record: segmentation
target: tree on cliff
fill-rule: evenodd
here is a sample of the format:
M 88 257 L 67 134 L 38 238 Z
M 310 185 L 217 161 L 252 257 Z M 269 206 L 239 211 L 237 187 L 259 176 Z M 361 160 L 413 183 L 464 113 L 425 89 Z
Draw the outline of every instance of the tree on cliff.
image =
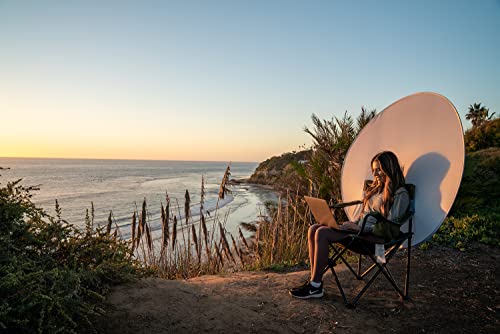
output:
M 352 116 L 348 115 L 346 110 L 342 118 L 335 117 L 330 120 L 321 120 L 313 113 L 312 118 L 314 128 L 310 129 L 305 126 L 304 131 L 313 137 L 313 150 L 311 159 L 304 167 L 304 174 L 310 184 L 310 194 L 329 200 L 337 201 L 341 200 L 340 187 L 341 168 L 345 157 L 349 148 L 354 140 L 362 129 L 377 114 L 375 109 L 369 111 L 362 106 L 360 113 L 355 122 Z
M 489 116 L 489 109 L 484 106 L 481 105 L 481 103 L 473 103 L 475 104 L 469 106 L 468 111 L 466 115 L 466 119 L 471 121 L 473 127 L 477 127 L 482 125 L 486 122 L 492 119 L 495 113 L 490 114 Z

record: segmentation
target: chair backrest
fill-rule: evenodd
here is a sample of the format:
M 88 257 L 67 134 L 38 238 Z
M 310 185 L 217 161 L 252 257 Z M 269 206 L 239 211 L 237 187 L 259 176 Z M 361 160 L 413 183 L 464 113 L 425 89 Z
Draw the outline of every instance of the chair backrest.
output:
M 408 210 L 411 214 L 414 214 L 415 212 L 415 190 L 416 186 L 414 184 L 408 183 L 404 185 L 409 194 L 410 200 L 410 204 Z

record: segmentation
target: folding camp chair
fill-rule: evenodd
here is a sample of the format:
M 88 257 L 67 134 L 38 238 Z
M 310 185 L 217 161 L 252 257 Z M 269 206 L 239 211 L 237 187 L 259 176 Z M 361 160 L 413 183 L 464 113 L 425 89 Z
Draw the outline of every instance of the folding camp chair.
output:
M 404 300 L 409 300 L 410 263 L 411 257 L 411 249 L 413 230 L 413 216 L 415 212 L 414 208 L 415 188 L 414 184 L 407 184 L 405 185 L 410 197 L 410 204 L 406 214 L 401 220 L 403 223 L 394 222 L 387 219 L 378 213 L 372 213 L 368 214 L 364 217 L 361 229 L 357 234 L 347 234 L 345 238 L 339 242 L 330 244 L 330 248 L 334 253 L 329 259 L 328 264 L 323 271 L 323 274 L 330 269 L 335 279 L 337 285 L 341 294 L 345 305 L 350 308 L 355 308 L 359 300 L 379 275 L 381 273 L 383 274 L 402 298 Z M 338 260 L 341 260 L 358 280 L 364 280 L 371 272 L 375 271 L 358 294 L 350 301 L 347 299 L 335 269 Z M 377 221 L 381 221 L 401 227 L 409 223 L 407 233 L 400 230 L 398 238 L 388 241 L 372 234 L 363 233 L 367 220 L 370 216 L 375 217 Z M 405 284 L 404 291 L 398 286 L 387 265 L 405 242 L 407 242 L 407 258 Z M 347 250 L 359 254 L 358 267 L 356 272 L 343 256 Z M 378 263 L 375 254 L 375 244 L 383 244 L 385 251 L 385 263 Z M 361 274 L 362 257 L 365 256 L 373 261 L 372 265 Z M 330 206 L 333 208 L 340 208 L 361 203 L 361 201 L 337 204 Z

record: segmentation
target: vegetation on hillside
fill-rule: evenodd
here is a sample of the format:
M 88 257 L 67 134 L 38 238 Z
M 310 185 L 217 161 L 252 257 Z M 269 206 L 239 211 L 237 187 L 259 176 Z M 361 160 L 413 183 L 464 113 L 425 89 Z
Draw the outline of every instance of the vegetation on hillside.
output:
M 459 249 L 464 250 L 473 242 L 478 242 L 500 248 L 500 119 L 491 117 L 495 114 L 488 115 L 490 110 L 478 103 L 470 106 L 467 118 L 471 120 L 474 125 L 464 133 L 466 153 L 464 170 L 461 185 L 450 213 L 443 223 L 438 231 L 433 237 L 432 241 Z
M 100 303 L 111 285 L 137 278 L 141 272 L 140 267 L 133 257 L 128 242 L 122 240 L 108 231 L 94 226 L 92 216 L 87 217 L 85 230 L 80 231 L 60 218 L 61 210 L 56 203 L 57 217 L 51 217 L 32 203 L 31 198 L 35 188 L 22 186 L 18 180 L 0 187 L 0 331 L 4 330 L 11 333 L 44 333 L 73 332 L 78 328 L 92 328 L 90 318 L 103 313 Z
M 311 159 L 312 150 L 309 149 L 297 152 L 288 152 L 281 155 L 272 157 L 260 163 L 248 181 L 248 182 L 258 184 L 268 185 L 277 190 L 286 191 L 286 187 L 293 185 L 301 189 L 307 189 L 308 185 L 296 172 L 296 167 Z
M 363 107 L 356 120 L 345 112 L 342 118 L 334 118 L 330 120 L 320 120 L 316 115 L 312 114 L 312 120 L 314 127 L 311 129 L 305 127 L 305 132 L 309 134 L 313 140 L 313 151 L 311 159 L 307 165 L 305 165 L 301 174 L 307 179 L 310 185 L 310 189 L 309 194 L 336 202 L 341 201 L 340 184 L 341 171 L 344 160 L 348 150 L 354 140 L 362 129 L 376 114 L 376 110 L 369 111 Z
M 470 153 L 485 149 L 491 147 L 500 147 L 500 117 L 492 120 L 487 121 L 478 126 L 473 127 L 467 130 L 464 135 L 466 152 Z
M 360 114 L 355 119 L 346 112 L 342 118 L 335 117 L 330 120 L 321 120 L 316 115 L 312 115 L 313 128 L 304 127 L 304 131 L 312 137 L 313 144 L 311 149 L 296 153 L 286 153 L 278 157 L 273 157 L 263 162 L 259 165 L 249 181 L 255 183 L 267 184 L 272 185 L 275 189 L 284 191 L 289 190 L 302 195 L 308 194 L 336 201 L 340 200 L 340 176 L 342 164 L 348 149 L 360 131 L 376 114 L 376 110 L 369 111 L 363 107 Z
M 492 115 L 488 117 L 488 110 L 484 107 L 480 108 L 480 103 L 469 108 L 468 119 L 473 120 L 473 127 L 465 132 L 465 146 L 467 152 L 461 185 L 453 206 L 448 217 L 443 223 L 439 230 L 433 237 L 433 241 L 460 249 L 465 250 L 472 240 L 492 246 L 500 247 L 500 119 L 491 119 Z M 481 119 L 473 119 L 470 115 L 471 111 L 475 115 Z

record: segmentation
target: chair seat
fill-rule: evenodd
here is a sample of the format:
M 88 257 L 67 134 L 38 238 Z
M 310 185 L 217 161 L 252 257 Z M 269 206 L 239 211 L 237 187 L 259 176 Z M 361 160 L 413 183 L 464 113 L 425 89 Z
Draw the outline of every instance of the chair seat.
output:
M 350 234 L 345 238 L 338 242 L 349 249 L 359 254 L 367 255 L 375 253 L 375 244 L 384 244 L 384 248 L 387 249 L 391 247 L 402 240 L 408 239 L 410 233 L 406 233 L 400 232 L 399 237 L 388 242 L 387 242 L 382 238 L 370 233 L 363 234 L 359 235 L 354 234 Z

